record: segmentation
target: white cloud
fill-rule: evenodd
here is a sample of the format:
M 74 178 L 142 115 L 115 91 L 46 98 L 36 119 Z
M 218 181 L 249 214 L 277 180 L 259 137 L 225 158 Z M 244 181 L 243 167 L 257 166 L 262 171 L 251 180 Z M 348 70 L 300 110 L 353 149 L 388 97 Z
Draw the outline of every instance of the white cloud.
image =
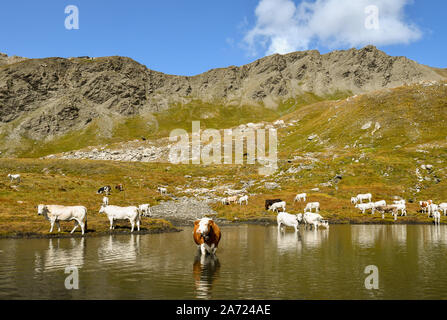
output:
M 309 49 L 310 45 L 324 46 L 333 49 L 343 47 L 356 47 L 370 44 L 377 45 L 405 44 L 419 39 L 422 35 L 418 27 L 407 21 L 404 15 L 404 7 L 412 0 L 305 0 L 297 4 L 291 0 L 260 0 L 255 12 L 257 20 L 255 26 L 245 34 L 244 41 L 253 55 L 260 46 L 267 54 L 278 53 L 287 53 L 293 51 Z M 366 7 L 374 5 L 379 9 L 378 20 L 379 24 L 377 28 L 369 28 L 365 27 L 365 21 L 370 15 L 370 11 L 365 12 Z

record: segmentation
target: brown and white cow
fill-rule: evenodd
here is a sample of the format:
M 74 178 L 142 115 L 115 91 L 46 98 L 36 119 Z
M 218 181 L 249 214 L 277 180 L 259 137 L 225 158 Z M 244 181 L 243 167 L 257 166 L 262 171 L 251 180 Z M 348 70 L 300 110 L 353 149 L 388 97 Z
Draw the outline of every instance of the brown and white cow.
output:
M 199 247 L 201 251 L 202 255 L 206 255 L 207 251 L 210 254 L 215 254 L 216 250 L 217 250 L 218 244 L 221 238 L 221 233 L 219 228 L 215 222 L 210 218 L 204 218 L 194 221 L 194 226 L 193 237 L 195 242 Z
M 427 213 L 427 211 L 430 215 L 430 205 L 433 203 L 432 200 L 427 200 L 429 201 L 420 201 L 419 204 L 421 208 L 421 212 L 423 213 Z

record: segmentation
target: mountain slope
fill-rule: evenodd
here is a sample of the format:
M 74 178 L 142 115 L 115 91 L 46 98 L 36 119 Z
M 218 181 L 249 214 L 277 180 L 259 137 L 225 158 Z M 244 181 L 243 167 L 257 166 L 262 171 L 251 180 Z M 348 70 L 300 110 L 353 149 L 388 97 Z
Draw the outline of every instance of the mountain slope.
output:
M 310 102 L 341 97 L 428 80 L 440 80 L 444 78 L 444 70 L 438 70 L 419 64 L 404 57 L 391 57 L 371 45 L 359 50 L 336 51 L 322 55 L 317 51 L 296 52 L 284 55 L 277 54 L 263 58 L 244 66 L 215 69 L 193 77 L 168 75 L 151 70 L 129 58 L 121 57 L 87 58 L 57 58 L 31 59 L 0 57 L 0 136 L 4 142 L 0 149 L 7 154 L 14 154 L 16 148 L 42 140 L 50 141 L 56 138 L 90 128 L 92 136 L 113 137 L 116 127 L 122 125 L 131 117 L 141 117 L 145 120 L 153 118 L 153 114 L 175 108 L 205 104 L 210 106 L 210 113 L 214 106 L 251 106 L 264 107 L 276 110 L 287 104 L 293 109 L 297 101 L 309 95 L 313 97 Z M 91 138 L 86 138 L 85 145 L 92 144 Z

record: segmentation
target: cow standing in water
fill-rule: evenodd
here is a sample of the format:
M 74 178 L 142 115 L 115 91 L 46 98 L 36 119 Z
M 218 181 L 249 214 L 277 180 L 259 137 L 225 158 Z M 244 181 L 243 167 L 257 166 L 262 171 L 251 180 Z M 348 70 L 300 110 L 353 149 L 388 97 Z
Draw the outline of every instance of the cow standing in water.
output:
M 194 226 L 193 237 L 195 242 L 199 247 L 203 256 L 207 253 L 214 255 L 217 249 L 219 242 L 221 238 L 221 233 L 219 228 L 213 220 L 209 218 L 203 218 L 194 222 Z

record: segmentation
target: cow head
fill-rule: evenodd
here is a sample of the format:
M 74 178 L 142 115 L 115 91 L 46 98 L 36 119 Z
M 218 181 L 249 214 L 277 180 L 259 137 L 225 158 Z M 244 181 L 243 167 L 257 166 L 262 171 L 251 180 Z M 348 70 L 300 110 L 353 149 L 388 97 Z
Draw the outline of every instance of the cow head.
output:
M 100 215 L 102 213 L 105 213 L 105 208 L 107 207 L 103 205 L 105 204 L 101 205 L 101 207 L 99 211 Z
M 351 203 L 353 204 L 357 203 L 358 200 L 357 197 L 351 197 Z
M 195 224 L 198 225 L 197 230 L 196 228 L 196 233 L 200 234 L 206 241 L 214 223 L 212 219 L 208 218 L 203 218 L 201 219 L 196 221 Z
M 40 204 L 37 207 L 38 211 L 38 215 L 43 215 L 45 210 L 47 209 L 46 205 Z
M 301 223 L 303 219 L 303 215 L 304 214 L 300 213 L 296 215 L 298 222 Z

